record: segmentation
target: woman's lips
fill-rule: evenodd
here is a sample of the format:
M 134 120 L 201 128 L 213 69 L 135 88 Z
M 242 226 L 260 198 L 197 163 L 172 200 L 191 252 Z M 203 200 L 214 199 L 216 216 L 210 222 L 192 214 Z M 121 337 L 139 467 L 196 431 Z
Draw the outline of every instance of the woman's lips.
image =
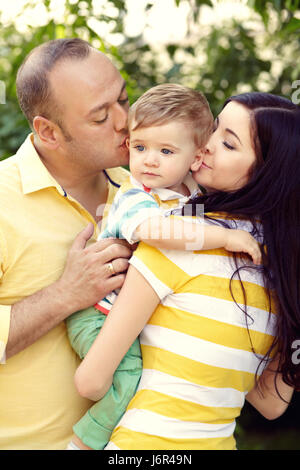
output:
M 211 169 L 211 167 L 206 164 L 203 162 L 202 161 L 201 167 L 209 169 Z

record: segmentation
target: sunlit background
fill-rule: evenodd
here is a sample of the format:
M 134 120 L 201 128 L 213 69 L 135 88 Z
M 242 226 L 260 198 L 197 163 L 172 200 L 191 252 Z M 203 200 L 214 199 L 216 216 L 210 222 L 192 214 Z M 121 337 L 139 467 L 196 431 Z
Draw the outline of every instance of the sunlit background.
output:
M 174 9 L 174 0 L 157 0 L 153 2 L 146 0 L 126 0 L 127 12 L 124 19 L 124 34 L 130 37 L 134 37 L 143 34 L 146 41 L 152 44 L 164 44 L 184 40 L 187 33 L 187 18 L 190 12 L 191 2 L 186 0 L 179 3 L 178 7 Z M 47 24 L 50 18 L 58 22 L 65 22 L 65 0 L 51 0 L 48 9 L 42 1 L 32 0 L 24 13 L 24 7 L 28 2 L 21 0 L 0 0 L 0 8 L 3 24 L 15 19 L 15 24 L 19 31 L 26 32 L 27 26 L 38 26 Z M 240 21 L 250 19 L 252 10 L 247 6 L 247 1 L 224 1 L 211 1 L 215 8 L 211 9 L 208 5 L 203 5 L 201 12 L 200 23 L 204 25 L 212 24 L 221 25 L 224 20 L 234 18 Z M 88 20 L 90 26 L 107 39 L 111 44 L 118 45 L 122 42 L 124 36 L 110 33 L 113 26 L 105 22 L 98 21 L 97 17 L 102 14 L 112 17 L 118 17 L 118 9 L 106 0 L 97 0 L 92 2 L 94 17 Z M 80 3 L 83 13 L 86 7 L 85 2 L 75 0 L 68 3 L 73 4 Z M 144 9 L 149 2 L 154 4 L 148 12 Z M 73 17 L 69 17 L 67 21 L 71 22 Z
M 20 112 L 16 98 L 15 79 L 18 68 L 29 51 L 42 42 L 61 37 L 81 37 L 109 55 L 127 81 L 129 96 L 131 103 L 147 89 L 159 83 L 168 82 L 181 83 L 205 92 L 214 114 L 218 112 L 226 98 L 235 93 L 256 90 L 270 92 L 291 98 L 294 82 L 300 79 L 300 0 L 277 1 L 249 0 L 230 1 L 222 0 L 62 0 L 0 0 L 0 160 L 13 154 L 29 132 L 28 124 Z M 262 418 L 247 404 L 238 423 L 236 435 L 240 449 L 300 449 L 300 408 L 298 395 L 295 396 L 289 409 L 283 417 L 271 423 Z

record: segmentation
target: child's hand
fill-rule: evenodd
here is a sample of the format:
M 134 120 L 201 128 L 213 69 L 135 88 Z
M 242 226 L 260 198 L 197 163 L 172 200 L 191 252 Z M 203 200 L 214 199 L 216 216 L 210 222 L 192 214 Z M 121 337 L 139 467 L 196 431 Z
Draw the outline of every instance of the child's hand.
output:
M 254 263 L 258 265 L 261 264 L 261 251 L 258 243 L 253 236 L 246 231 L 242 230 L 230 229 L 226 229 L 226 244 L 223 246 L 226 250 L 234 252 L 244 252 L 248 253 L 251 257 Z

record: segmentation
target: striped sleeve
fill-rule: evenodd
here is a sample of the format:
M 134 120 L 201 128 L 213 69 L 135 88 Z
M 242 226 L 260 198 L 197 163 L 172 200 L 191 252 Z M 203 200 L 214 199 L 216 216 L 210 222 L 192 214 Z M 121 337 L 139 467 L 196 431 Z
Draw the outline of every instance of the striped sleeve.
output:
M 189 277 L 185 272 L 181 270 L 159 250 L 151 246 L 144 243 L 140 243 L 139 246 L 130 260 L 130 262 L 145 278 L 153 288 L 161 300 L 176 290 L 178 282 L 183 282 L 187 281 Z M 180 271 L 179 276 L 178 275 L 178 270 Z
M 115 198 L 109 213 L 106 229 L 101 233 L 100 238 L 106 238 L 110 237 L 122 239 L 125 239 L 132 244 L 139 241 L 135 235 L 135 231 L 140 224 L 152 217 L 161 215 L 161 211 L 158 204 L 152 195 L 147 193 L 141 189 L 136 187 L 132 187 L 124 192 L 120 189 Z

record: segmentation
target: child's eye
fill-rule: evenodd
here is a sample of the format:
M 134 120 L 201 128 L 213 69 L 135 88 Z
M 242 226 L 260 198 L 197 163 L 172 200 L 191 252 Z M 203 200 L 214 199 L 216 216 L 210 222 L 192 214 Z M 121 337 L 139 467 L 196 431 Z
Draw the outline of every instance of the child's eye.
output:
M 141 145 L 138 145 L 134 147 L 137 151 L 142 152 L 145 150 L 145 146 Z
M 232 146 L 228 143 L 229 142 L 224 141 L 223 140 L 223 145 L 230 150 L 234 150 L 236 148 Z
M 128 95 L 126 98 L 122 99 L 120 99 L 118 100 L 119 104 L 123 105 L 127 104 L 129 100 Z
M 162 151 L 161 152 L 166 155 L 173 154 L 173 152 L 171 150 L 164 148 L 160 150 Z

